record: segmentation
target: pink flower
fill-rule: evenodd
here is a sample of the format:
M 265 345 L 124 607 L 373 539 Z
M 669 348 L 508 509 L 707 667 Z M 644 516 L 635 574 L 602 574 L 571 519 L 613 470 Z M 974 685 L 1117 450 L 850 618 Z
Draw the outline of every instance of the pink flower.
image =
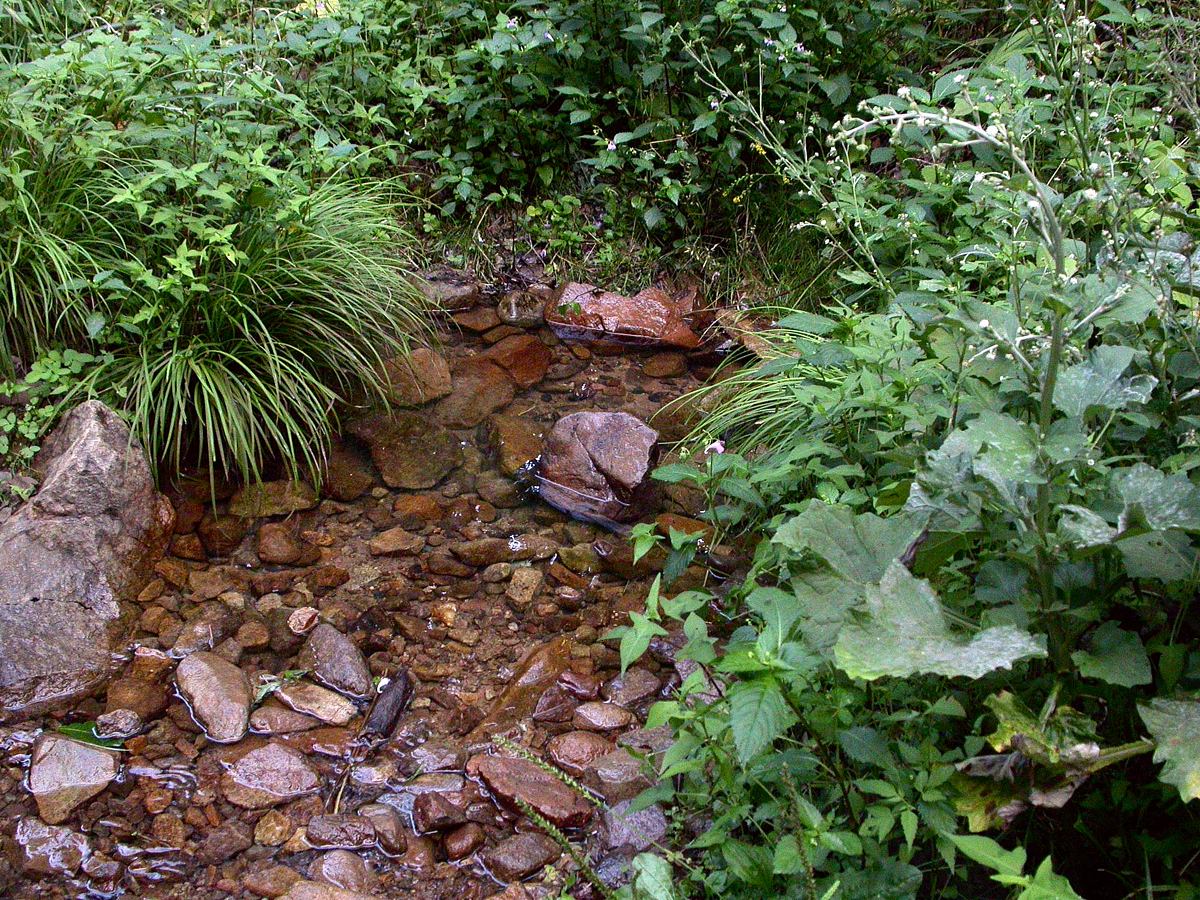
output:
M 704 448 L 704 455 L 715 454 L 723 454 L 726 450 L 723 440 L 717 439 Z

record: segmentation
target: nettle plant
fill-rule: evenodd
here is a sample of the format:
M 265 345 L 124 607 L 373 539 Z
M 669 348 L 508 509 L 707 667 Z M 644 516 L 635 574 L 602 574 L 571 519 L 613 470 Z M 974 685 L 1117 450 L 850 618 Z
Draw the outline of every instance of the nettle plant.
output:
M 679 739 L 664 761 L 658 796 L 713 811 L 692 846 L 710 865 L 700 876 L 706 889 L 728 896 L 786 890 L 791 896 L 903 896 L 932 890 L 979 896 L 979 870 L 961 867 L 963 854 L 1024 897 L 1078 897 L 1050 859 L 1089 897 L 1188 886 L 1184 870 L 1198 839 L 1186 802 L 1200 797 L 1200 655 L 1189 613 L 1200 577 L 1195 536 L 1200 530 L 1200 488 L 1194 484 L 1197 381 L 1192 182 L 1166 114 L 1146 107 L 1157 89 L 1137 80 L 1147 58 L 1140 43 L 1104 37 L 1140 22 L 1111 2 L 1101 27 L 1069 8 L 1055 7 L 974 68 L 947 71 L 929 91 L 913 87 L 872 99 L 831 137 L 828 158 L 807 157 L 774 140 L 769 121 L 750 108 L 750 128 L 778 158 L 783 175 L 824 201 L 818 224 L 851 256 L 841 275 L 860 300 L 876 296 L 917 324 L 912 344 L 946 369 L 946 414 L 909 417 L 910 445 L 924 449 L 901 492 L 863 472 L 853 493 L 794 503 L 768 519 L 746 586 L 724 600 L 723 622 L 702 615 L 714 598 L 693 592 L 654 602 L 620 637 L 629 658 L 671 618 L 683 624 L 683 657 L 697 664 L 678 701 L 657 705 L 648 724 L 672 723 Z M 991 837 L 958 832 L 1019 831 L 1022 847 L 1007 851 Z M 709 464 L 690 479 L 715 486 L 733 467 Z M 749 454 L 745 466 L 777 465 L 778 454 Z M 829 497 L 829 483 L 810 471 L 815 496 Z M 1101 847 L 1111 864 L 1099 870 L 1090 861 Z M 818 373 L 856 372 L 854 361 Z

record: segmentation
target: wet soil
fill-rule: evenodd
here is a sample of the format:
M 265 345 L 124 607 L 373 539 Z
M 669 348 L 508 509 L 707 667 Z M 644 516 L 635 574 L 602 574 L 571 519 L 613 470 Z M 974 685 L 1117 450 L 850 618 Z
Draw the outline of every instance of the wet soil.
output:
M 668 654 L 652 655 L 621 679 L 615 643 L 601 637 L 643 603 L 648 577 L 633 569 L 622 539 L 600 526 L 572 519 L 515 489 L 511 472 L 560 416 L 583 410 L 627 411 L 677 438 L 679 424 L 653 415 L 710 373 L 681 357 L 641 350 L 606 356 L 560 342 L 545 327 L 495 326 L 535 338 L 548 352 L 547 371 L 521 371 L 520 384 L 489 399 L 487 380 L 455 378 L 461 408 L 478 401 L 513 420 L 449 428 L 461 451 L 456 466 L 427 489 L 386 487 L 363 444 L 347 438 L 321 499 L 309 509 L 252 520 L 213 514 L 199 497 L 178 490 L 171 496 L 179 518 L 172 550 L 133 611 L 133 640 L 105 690 L 65 714 L 0 729 L 0 895 L 7 897 L 336 897 L 361 895 L 426 898 L 549 897 L 575 881 L 574 865 L 524 814 L 530 806 L 559 825 L 608 880 L 619 881 L 631 855 L 665 837 L 661 811 L 622 818 L 613 812 L 647 785 L 643 760 L 666 747 L 670 737 L 641 728 L 648 705 L 672 692 L 681 680 Z M 30 795 L 30 761 L 57 727 L 110 713 L 119 727 L 132 709 L 137 733 L 123 742 L 116 779 L 88 786 L 73 762 L 42 767 L 49 796 Z M 440 352 L 457 373 L 504 335 L 448 326 Z M 188 704 L 176 687 L 179 658 L 196 652 L 211 654 L 190 678 Z M 532 761 L 550 761 L 596 792 L 588 803 Z M 338 643 L 344 634 L 385 689 L 362 696 L 357 654 Z M 238 719 L 242 675 L 258 697 L 247 735 Z M 677 491 L 662 499 L 659 510 L 694 515 L 695 499 Z M 425 421 L 443 420 L 453 395 L 414 410 Z M 467 324 L 494 325 L 482 307 Z

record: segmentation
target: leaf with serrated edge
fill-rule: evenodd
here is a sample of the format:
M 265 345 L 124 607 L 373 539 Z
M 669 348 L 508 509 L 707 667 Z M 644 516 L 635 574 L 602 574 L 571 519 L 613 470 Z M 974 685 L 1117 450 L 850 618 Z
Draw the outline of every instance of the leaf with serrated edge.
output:
M 1046 639 L 1011 626 L 999 626 L 982 630 L 970 638 L 959 637 L 949 629 L 937 598 L 927 582 L 914 578 L 901 563 L 892 563 L 880 584 L 867 587 L 864 592 L 865 621 L 845 625 L 834 648 L 837 666 L 853 677 L 871 680 L 885 676 L 906 677 L 919 672 L 978 678 L 998 668 L 1008 668 L 1019 659 L 1046 656 Z
M 928 519 L 927 513 L 907 512 L 885 519 L 868 513 L 856 515 L 847 508 L 830 506 L 819 501 L 811 501 L 801 513 L 783 524 L 776 533 L 772 541 L 796 552 L 807 548 L 820 557 L 839 574 L 861 584 L 877 582 L 891 562 L 901 556 L 921 533 Z
M 1200 701 L 1175 701 L 1155 698 L 1147 705 L 1139 705 L 1139 712 L 1151 736 L 1157 744 L 1153 759 L 1164 764 L 1160 776 L 1161 780 L 1176 787 L 1185 801 L 1200 797 Z
M 1119 410 L 1130 404 L 1146 402 L 1157 383 L 1157 379 L 1147 375 L 1122 378 L 1135 354 L 1134 350 L 1123 346 L 1103 345 L 1094 349 L 1088 359 L 1061 372 L 1053 396 L 1054 405 L 1069 416 L 1082 416 L 1091 409 Z
M 739 759 L 743 765 L 767 747 L 785 730 L 797 722 L 795 715 L 788 705 L 777 683 L 772 678 L 761 678 L 748 682 L 744 682 L 729 691 L 730 723 Z

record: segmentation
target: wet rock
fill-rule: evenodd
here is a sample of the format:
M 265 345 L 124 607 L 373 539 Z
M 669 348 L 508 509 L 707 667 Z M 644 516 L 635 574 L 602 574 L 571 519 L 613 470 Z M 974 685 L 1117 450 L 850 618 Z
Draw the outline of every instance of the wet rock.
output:
M 384 374 L 387 384 L 386 392 L 388 400 L 394 405 L 405 407 L 417 407 L 445 396 L 451 392 L 451 376 L 449 366 L 441 355 L 427 348 L 418 348 L 406 356 L 397 356 L 386 361 L 383 366 Z
M 667 346 L 691 350 L 699 345 L 701 339 L 690 329 L 685 317 L 691 313 L 691 303 L 685 295 L 673 297 L 656 288 L 648 288 L 631 297 L 609 292 L 589 284 L 572 282 L 566 284 L 547 303 L 544 309 L 545 319 L 557 336 L 565 340 L 597 341 L 640 346 Z
M 236 618 L 230 609 L 223 603 L 206 603 L 185 622 L 171 649 L 171 657 L 182 658 L 195 652 L 211 650 L 234 633 L 237 626 Z
M 369 667 L 362 653 L 351 640 L 329 624 L 321 623 L 311 632 L 303 649 L 297 659 L 297 668 L 309 671 L 316 679 L 329 687 L 353 697 L 364 698 L 372 692 L 372 679 Z
M 480 474 L 476 479 L 476 489 L 480 497 L 498 509 L 510 509 L 520 506 L 523 501 L 521 492 L 511 479 L 494 472 L 488 471 Z
M 538 457 L 542 449 L 541 431 L 531 422 L 518 416 L 506 415 L 492 415 L 488 421 L 489 444 L 501 471 L 506 475 L 512 476 L 522 469 L 526 464 Z
M 478 357 L 490 361 L 504 370 L 520 390 L 525 390 L 535 385 L 543 379 L 552 361 L 552 354 L 543 342 L 533 335 L 516 334 L 502 339 Z
M 590 761 L 584 775 L 584 782 L 599 792 L 605 799 L 610 804 L 632 799 L 652 785 L 643 768 L 643 763 L 631 755 L 627 750 L 621 748 Z
M 484 567 L 499 562 L 508 562 L 550 558 L 558 551 L 558 544 L 552 540 L 536 534 L 522 534 L 504 538 L 483 538 L 476 540 L 451 544 L 449 549 L 456 557 L 466 564 L 478 567 Z
M 275 523 L 269 522 L 263 524 L 259 529 L 257 537 L 257 554 L 261 562 L 270 565 L 290 565 L 299 561 L 304 554 L 305 548 L 295 535 L 294 527 L 288 523 Z
M 205 514 L 197 528 L 197 532 L 209 554 L 217 556 L 226 556 L 238 548 L 248 529 L 248 524 L 244 519 L 236 516 L 215 513 L 210 509 Z
M 358 808 L 357 814 L 370 820 L 375 830 L 376 837 L 380 847 L 387 855 L 396 856 L 403 854 L 407 845 L 404 822 L 399 813 L 391 807 L 381 803 L 370 803 Z
M 524 759 L 492 756 L 475 756 L 468 762 L 467 773 L 480 777 L 501 803 L 517 812 L 521 811 L 516 802 L 519 798 L 559 828 L 582 827 L 592 816 L 592 806 L 571 788 L 533 763 Z
M 230 819 L 224 821 L 205 834 L 196 851 L 196 857 L 202 864 L 213 865 L 221 863 L 244 851 L 253 845 L 253 830 L 249 824 L 235 819 Z
M 317 881 L 347 891 L 367 893 L 374 887 L 376 877 L 369 863 L 357 854 L 344 849 L 336 849 L 322 855 L 310 868 L 310 876 Z
M 134 677 L 124 677 L 111 682 L 107 689 L 105 708 L 107 712 L 123 709 L 133 710 L 143 721 L 149 721 L 159 716 L 167 707 L 169 700 L 165 685 Z
M 355 716 L 357 709 L 353 703 L 334 691 L 315 685 L 304 682 L 283 685 L 275 694 L 278 700 L 293 710 L 313 717 L 330 725 L 345 725 Z
M 401 527 L 395 527 L 387 530 L 378 535 L 369 542 L 368 549 L 373 556 L 390 556 L 411 555 L 417 553 L 425 546 L 426 542 L 424 537 L 412 533 Z
M 613 679 L 604 686 L 603 695 L 609 702 L 628 709 L 636 709 L 656 696 L 663 685 L 658 677 L 646 669 L 639 667 L 632 667 L 624 674 Z
M 293 835 L 296 829 L 295 825 L 288 816 L 272 808 L 256 823 L 254 835 L 255 843 L 264 846 L 280 846 L 286 843 Z
M 480 578 L 484 583 L 491 584 L 497 584 L 508 580 L 511 576 L 514 568 L 512 564 L 507 562 L 500 562 L 489 565 L 481 574 Z
M 603 561 L 595 551 L 591 543 L 582 543 L 564 547 L 560 549 L 559 557 L 563 565 L 571 571 L 581 575 L 592 575 L 602 571 Z
M 425 833 L 451 830 L 467 822 L 465 810 L 449 801 L 441 793 L 431 792 L 417 796 L 414 801 L 412 812 L 414 827 L 418 833 Z
M 643 362 L 642 371 L 646 376 L 654 378 L 672 378 L 686 375 L 688 370 L 686 357 L 678 353 L 663 352 L 652 355 Z
M 376 840 L 374 824 L 369 818 L 358 815 L 343 815 L 339 814 L 318 816 L 311 819 L 306 827 L 306 840 L 312 848 L 323 849 L 339 848 L 348 849 L 360 849 L 373 845 Z
M 398 412 L 393 415 L 379 414 L 356 420 L 350 427 L 351 432 L 365 442 L 370 450 L 372 458 L 388 487 L 412 490 L 432 487 L 439 482 L 461 462 L 461 451 L 457 442 L 445 429 L 416 413 Z
M 538 494 L 544 501 L 573 517 L 611 527 L 612 522 L 631 521 L 641 516 L 654 500 L 656 493 L 648 476 L 657 460 L 657 434 L 634 416 L 624 413 L 583 412 L 571 414 L 559 420 L 549 433 L 537 470 Z
M 219 743 L 236 742 L 246 735 L 253 694 L 249 682 L 244 673 L 234 665 L 212 653 L 201 651 L 187 656 L 176 669 L 176 682 L 180 693 L 188 703 L 193 714 L 210 739 Z
M 434 415 L 438 422 L 450 428 L 472 428 L 481 423 L 487 416 L 511 403 L 515 396 L 515 386 L 512 379 L 503 368 L 488 360 L 477 357 L 466 361 L 454 369 L 454 390 L 450 395 L 439 401 L 434 410 Z
M 119 760 L 116 753 L 88 744 L 81 743 L 53 733 L 44 733 L 33 746 L 27 786 L 36 800 L 41 819 L 53 826 L 64 822 L 79 805 L 104 790 L 117 774 L 119 769 Z
M 544 323 L 544 309 L 550 292 L 543 288 L 542 290 L 524 290 L 512 291 L 504 295 L 496 309 L 499 320 L 511 325 L 522 328 L 535 328 Z
M 551 738 L 545 747 L 551 762 L 571 775 L 578 777 L 582 776 L 592 761 L 609 753 L 617 748 L 610 740 L 592 732 L 582 731 L 573 731 Z
M 207 562 L 207 555 L 203 545 L 198 535 L 192 533 L 177 536 L 171 542 L 170 551 L 173 556 L 192 561 Z
M 494 877 L 503 882 L 508 882 L 520 880 L 555 862 L 561 854 L 558 844 L 548 836 L 538 833 L 520 833 L 483 852 L 483 861 Z
M 119 416 L 98 401 L 87 401 L 70 412 L 45 441 L 34 465 L 42 477 L 39 492 L 0 524 L 0 692 L 0 722 L 27 717 L 64 704 L 95 689 L 108 676 L 112 652 L 124 637 L 119 603 L 134 600 L 154 576 L 154 567 L 164 553 L 175 522 L 171 504 L 156 491 L 149 467 Z
M 466 757 L 462 749 L 455 745 L 440 741 L 429 741 L 417 747 L 413 748 L 409 755 L 414 773 L 444 772 L 448 771 L 457 772 L 463 769 Z
M 569 637 L 561 636 L 543 644 L 531 648 L 514 668 L 514 673 L 503 693 L 496 699 L 483 720 L 471 733 L 471 737 L 481 737 L 510 726 L 521 719 L 531 715 L 540 697 L 570 665 L 573 643 Z
M 226 799 L 238 806 L 250 809 L 265 809 L 293 799 L 317 792 L 321 786 L 318 776 L 300 753 L 276 743 L 269 744 L 253 750 L 240 758 L 221 776 L 221 788 Z
M 504 595 L 515 609 L 522 610 L 530 605 L 540 590 L 544 580 L 543 573 L 538 569 L 528 566 L 516 568 L 513 572 Z
M 668 825 L 666 817 L 661 806 L 654 804 L 638 811 L 632 810 L 633 802 L 627 799 L 603 811 L 599 831 L 599 842 L 605 852 L 625 854 L 631 856 L 662 844 L 666 840 Z
M 335 439 L 329 450 L 322 488 L 323 495 L 342 502 L 350 502 L 360 497 L 375 485 L 375 476 L 369 464 L 359 451 L 340 440 Z
M 371 895 L 363 892 L 347 890 L 331 884 L 303 880 L 299 880 L 294 883 L 285 894 L 281 895 L 280 900 L 373 900 Z
M 273 516 L 284 516 L 316 506 L 316 493 L 311 486 L 302 482 L 281 480 L 247 485 L 237 490 L 229 502 L 229 511 L 231 515 L 247 518 L 257 518 Z
M 105 713 L 97 717 L 94 730 L 97 736 L 104 739 L 114 739 L 125 740 L 139 733 L 144 727 L 143 720 L 135 711 L 128 709 L 118 709 Z
M 244 877 L 243 885 L 246 890 L 261 897 L 274 898 L 282 896 L 295 884 L 301 880 L 301 876 L 292 869 L 282 865 L 275 865 L 262 870 L 249 873 Z
M 432 308 L 449 312 L 471 309 L 479 302 L 482 288 L 479 282 L 464 272 L 442 267 L 422 271 L 413 277 L 413 282 Z
M 412 693 L 411 681 L 406 671 L 401 671 L 386 685 L 381 688 L 369 712 L 363 729 L 365 733 L 386 736 L 391 734 L 404 710 L 410 702 Z
M 444 841 L 444 846 L 447 858 L 453 862 L 469 856 L 481 847 L 485 841 L 485 832 L 477 823 L 468 823 L 446 834 Z
M 503 323 L 495 308 L 479 307 L 472 310 L 458 313 L 452 317 L 454 322 L 463 328 L 476 333 L 488 332 Z
M 48 825 L 33 816 L 26 816 L 19 819 L 13 839 L 17 850 L 17 863 L 23 873 L 33 876 L 73 876 L 91 853 L 90 845 L 86 837 L 62 826 Z
M 570 721 L 577 702 L 565 689 L 556 684 L 546 689 L 539 699 L 534 709 L 532 718 L 537 722 L 560 723 Z

